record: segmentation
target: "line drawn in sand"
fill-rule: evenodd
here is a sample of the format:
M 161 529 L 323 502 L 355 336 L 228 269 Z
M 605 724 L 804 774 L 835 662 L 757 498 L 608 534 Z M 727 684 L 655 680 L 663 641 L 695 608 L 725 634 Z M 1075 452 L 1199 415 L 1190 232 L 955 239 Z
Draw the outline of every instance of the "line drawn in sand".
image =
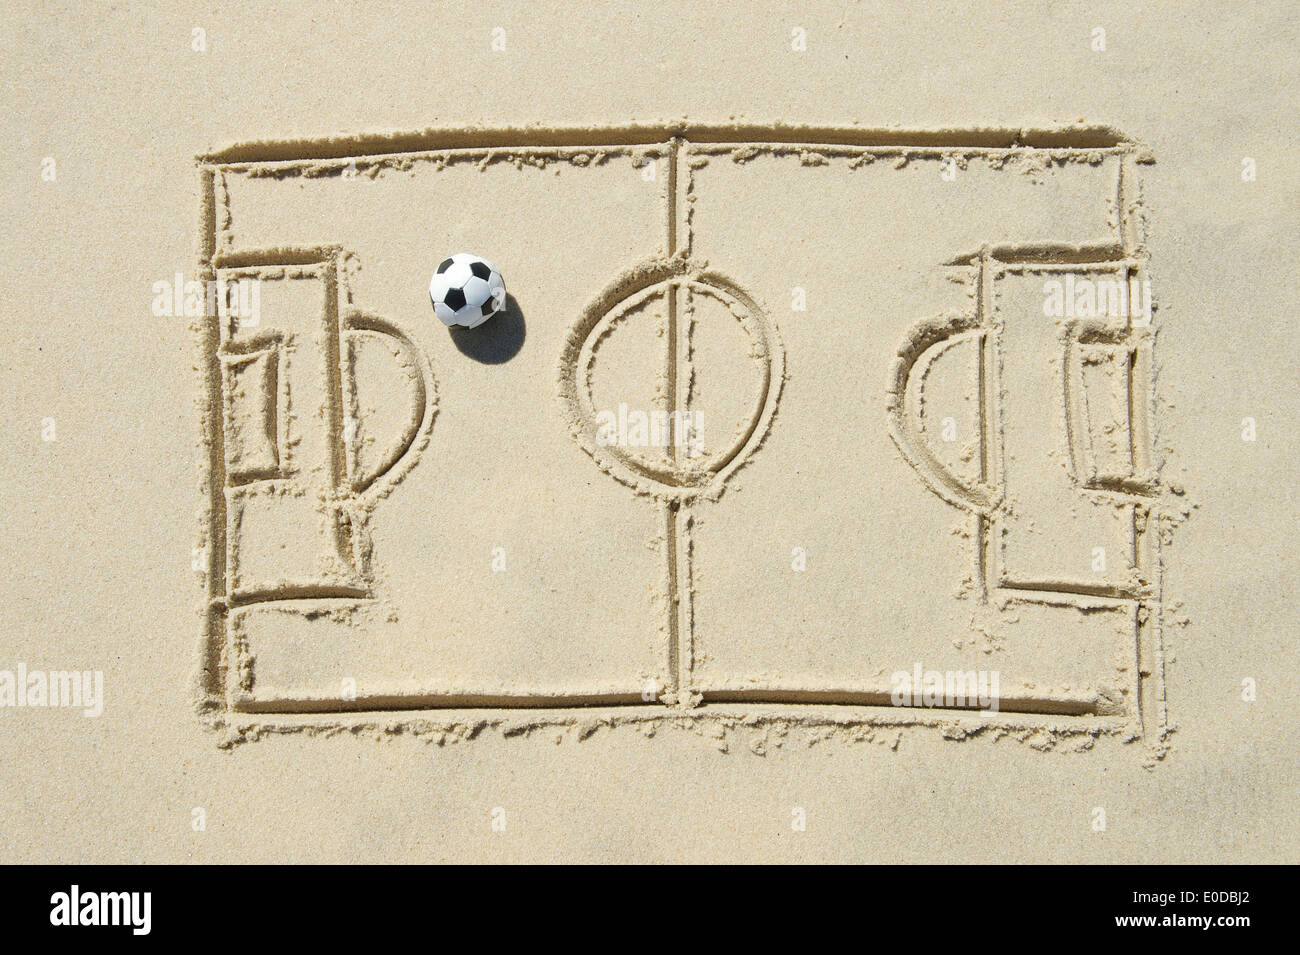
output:
M 224 620 L 233 609 L 288 600 L 317 610 L 321 601 L 373 600 L 366 526 L 368 513 L 416 462 L 427 440 L 436 408 L 435 386 L 426 360 L 404 333 L 380 317 L 347 307 L 338 265 L 341 249 L 322 246 L 247 256 L 212 256 L 209 274 L 221 281 L 258 281 L 270 307 L 254 321 L 246 321 L 221 302 L 208 327 L 206 345 L 218 374 L 209 373 L 210 402 L 220 405 L 219 428 L 209 427 L 211 515 L 210 623 Z M 406 421 L 398 421 L 377 456 L 370 454 L 354 371 L 360 363 L 385 352 L 391 362 L 387 372 L 406 375 L 410 398 Z
M 559 379 L 561 404 L 576 440 L 609 476 L 662 501 L 668 584 L 668 680 L 661 697 L 665 703 L 687 703 L 692 697 L 691 673 L 693 668 L 690 551 L 691 512 L 700 500 L 717 499 L 727 480 L 760 445 L 775 414 L 784 377 L 784 352 L 774 324 L 750 296 L 725 277 L 701 270 L 669 243 L 670 259 L 649 263 L 613 284 L 587 308 L 571 331 L 561 358 Z M 692 388 L 697 372 L 693 361 L 692 330 L 700 320 L 735 321 L 745 334 L 736 351 L 755 367 L 746 410 L 738 417 L 723 444 L 695 460 L 681 444 L 671 443 L 663 456 L 640 454 L 597 441 L 597 411 L 591 388 L 597 357 L 597 344 L 650 299 L 661 299 L 666 319 L 663 338 L 665 358 L 663 408 L 670 417 L 692 412 Z
M 1147 274 L 1136 170 L 1141 148 L 1108 130 L 894 131 L 679 126 L 588 130 L 475 130 L 239 146 L 199 160 L 205 196 L 202 264 L 208 276 L 263 281 L 263 313 L 314 316 L 309 323 L 246 328 L 221 315 L 205 329 L 210 444 L 209 613 L 200 689 L 209 709 L 225 715 L 259 712 L 256 733 L 272 725 L 319 727 L 377 719 L 410 727 L 416 710 L 533 708 L 550 714 L 493 718 L 568 723 L 582 707 L 599 706 L 610 724 L 664 719 L 783 720 L 838 726 L 944 725 L 952 717 L 1001 730 L 1120 735 L 1160 747 L 1166 735 L 1160 620 L 1159 490 L 1153 448 L 1152 329 L 1122 320 L 1030 321 L 1045 279 L 1064 273 L 1124 281 Z M 239 701 L 251 664 L 228 625 L 231 612 L 252 604 L 301 601 L 302 613 L 378 597 L 370 566 L 366 519 L 428 449 L 436 403 L 430 360 L 396 324 L 350 306 L 339 265 L 347 244 L 232 252 L 221 193 L 226 169 L 263 175 L 331 175 L 337 167 L 407 170 L 413 162 L 464 152 L 485 157 L 619 154 L 632 148 L 667 166 L 666 203 L 662 248 L 608 285 L 571 321 L 558 358 L 558 404 L 574 439 L 602 471 L 661 508 L 667 583 L 665 684 L 652 700 L 622 692 L 593 697 L 448 692 L 386 693 L 347 703 L 288 696 L 263 710 Z M 987 156 L 991 163 L 1041 153 L 1045 162 L 1116 160 L 1114 242 L 989 245 L 943 263 L 942 269 L 969 289 L 972 307 L 915 322 L 884 381 L 865 383 L 882 398 L 887 432 L 920 481 L 971 521 L 974 597 L 985 605 L 1036 604 L 1127 615 L 1132 627 L 1131 686 L 1104 698 L 1029 693 L 1004 701 L 998 721 L 890 706 L 889 691 L 865 685 L 714 687 L 698 684 L 693 539 L 696 513 L 716 505 L 732 476 L 756 456 L 773 428 L 787 375 L 786 347 L 770 310 L 720 263 L 705 262 L 694 253 L 694 165 L 722 155 L 739 164 L 761 151 L 825 161 Z M 622 333 L 647 308 L 664 314 L 659 404 L 670 413 L 691 409 L 706 368 L 697 359 L 695 333 L 705 325 L 734 327 L 729 371 L 743 381 L 718 440 L 697 460 L 679 448 L 641 449 L 604 445 L 594 437 L 599 344 Z M 353 370 L 366 351 L 391 357 L 409 380 L 409 414 L 390 414 L 389 435 L 357 439 L 367 427 Z M 937 441 L 927 394 L 947 379 L 970 379 L 977 397 L 972 414 L 976 446 L 963 455 Z M 1022 482 L 1014 462 L 1055 453 L 1048 434 L 1065 433 L 1068 459 L 1055 486 Z M 1063 546 L 1096 539 L 1112 555 L 1108 571 L 1086 575 L 1054 561 Z M 258 533 L 271 525 L 298 528 L 291 544 Z M 320 304 L 275 310 L 276 293 Z
M 1160 623 L 1160 535 L 1156 507 L 1158 490 L 1151 438 L 1154 407 L 1152 353 L 1154 330 L 1125 313 L 1058 324 L 1043 321 L 1042 310 L 1007 308 L 1007 300 L 1031 307 L 1041 299 L 1045 276 L 1082 275 L 1125 284 L 1146 270 L 1143 259 L 1120 248 L 1097 260 L 1061 262 L 1049 250 L 1004 248 L 984 250 L 951 266 L 968 275 L 974 308 L 920 322 L 901 346 L 891 373 L 889 420 L 891 438 L 925 483 L 941 498 L 971 513 L 976 593 L 981 601 L 1024 601 L 1133 612 L 1134 629 L 1133 698 L 1138 701 L 1137 718 L 1159 738 L 1166 727 Z M 974 384 L 977 451 L 964 462 L 944 454 L 925 425 L 925 389 L 941 364 L 946 374 L 966 375 Z M 1006 460 L 1048 457 L 1047 436 L 1059 429 L 1065 434 L 1070 468 L 1060 470 L 1057 486 L 1014 487 L 1017 472 Z M 1061 566 L 1062 555 L 1081 541 L 1104 541 L 1113 557 L 1109 573 L 1084 576 Z M 1059 382 L 1056 395 L 1043 392 L 1052 385 L 1038 356 L 1055 352 Z M 1030 529 L 1037 539 L 1030 553 L 1021 553 Z M 1023 397 L 1019 389 L 1032 379 L 1041 384 Z

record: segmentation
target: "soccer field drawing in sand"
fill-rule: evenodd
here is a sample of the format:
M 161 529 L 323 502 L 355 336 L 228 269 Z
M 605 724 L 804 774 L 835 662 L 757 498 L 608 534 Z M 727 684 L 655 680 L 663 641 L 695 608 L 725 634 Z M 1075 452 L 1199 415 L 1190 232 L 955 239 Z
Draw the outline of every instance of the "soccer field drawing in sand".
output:
M 210 578 L 201 685 L 205 709 L 239 733 L 373 724 L 410 729 L 487 722 L 523 730 L 550 722 L 811 725 L 847 732 L 925 724 L 959 737 L 991 730 L 1039 742 L 1112 736 L 1161 748 L 1166 732 L 1160 626 L 1160 535 L 1166 531 L 1157 479 L 1152 316 L 1139 177 L 1145 150 L 1108 130 L 920 132 L 683 126 L 678 128 L 480 130 L 241 145 L 199 161 L 204 193 L 202 265 L 209 279 L 256 280 L 261 294 L 256 325 L 224 311 L 204 329 Z M 449 332 L 431 314 L 428 272 L 449 253 L 479 250 L 500 266 L 512 298 L 507 312 L 474 332 Z M 894 707 L 899 672 L 997 672 L 997 714 L 979 714 L 974 700 Z M 599 426 L 619 409 L 699 417 L 694 443 L 606 441 Z

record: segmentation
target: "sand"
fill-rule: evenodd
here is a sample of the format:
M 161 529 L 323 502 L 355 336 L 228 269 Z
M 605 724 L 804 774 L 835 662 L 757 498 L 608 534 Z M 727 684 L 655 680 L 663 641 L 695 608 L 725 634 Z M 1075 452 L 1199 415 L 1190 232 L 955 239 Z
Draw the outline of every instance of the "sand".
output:
M 1286 318 L 1295 301 L 1283 255 L 1297 209 L 1293 144 L 1295 15 L 1277 3 L 1225 22 L 1206 5 L 1066 8 L 967 3 L 924 15 L 897 4 L 815 4 L 799 13 L 667 5 L 568 19 L 531 9 L 299 4 L 271 19 L 206 4 L 160 12 L 104 2 L 74 21 L 44 5 L 4 13 L 10 161 L 5 184 L 8 351 L 0 663 L 4 861 L 1296 861 L 1294 689 L 1295 508 L 1285 434 L 1298 412 Z M 477 330 L 447 330 L 432 313 L 429 272 L 459 250 L 490 257 L 506 279 L 508 308 Z

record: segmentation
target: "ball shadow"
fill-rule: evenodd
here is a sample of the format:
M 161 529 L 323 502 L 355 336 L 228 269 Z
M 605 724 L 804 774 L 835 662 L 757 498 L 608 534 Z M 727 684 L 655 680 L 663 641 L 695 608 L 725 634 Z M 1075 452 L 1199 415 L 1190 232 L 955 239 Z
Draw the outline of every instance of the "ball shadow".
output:
M 502 311 L 475 329 L 453 326 L 448 328 L 452 341 L 461 353 L 474 360 L 484 364 L 499 364 L 507 362 L 521 350 L 526 336 L 526 322 L 514 296 L 507 294 L 505 306 Z

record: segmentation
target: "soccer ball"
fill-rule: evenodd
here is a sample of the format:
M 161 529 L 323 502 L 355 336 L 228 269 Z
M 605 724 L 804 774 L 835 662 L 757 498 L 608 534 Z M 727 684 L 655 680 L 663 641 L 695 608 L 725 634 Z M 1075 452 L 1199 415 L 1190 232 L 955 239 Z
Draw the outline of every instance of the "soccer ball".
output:
M 495 267 L 485 259 L 466 253 L 458 253 L 443 261 L 437 268 L 430 281 L 429 292 L 437 317 L 446 325 L 476 328 L 505 307 L 506 295 L 503 279 Z

